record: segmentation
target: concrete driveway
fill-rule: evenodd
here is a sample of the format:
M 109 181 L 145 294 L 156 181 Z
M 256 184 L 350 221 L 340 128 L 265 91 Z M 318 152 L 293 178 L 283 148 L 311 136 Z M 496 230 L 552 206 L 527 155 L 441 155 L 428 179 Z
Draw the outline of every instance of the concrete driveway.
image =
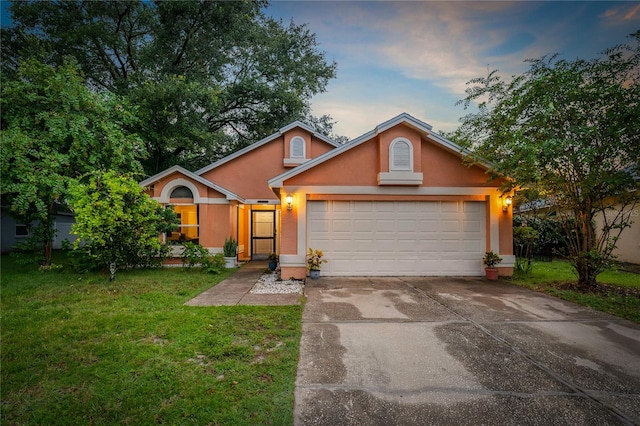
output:
M 640 424 L 640 325 L 505 283 L 491 283 L 479 278 L 404 278 L 324 278 L 307 283 L 300 359 L 296 385 L 295 424 L 300 425 L 509 425 L 609 425 Z

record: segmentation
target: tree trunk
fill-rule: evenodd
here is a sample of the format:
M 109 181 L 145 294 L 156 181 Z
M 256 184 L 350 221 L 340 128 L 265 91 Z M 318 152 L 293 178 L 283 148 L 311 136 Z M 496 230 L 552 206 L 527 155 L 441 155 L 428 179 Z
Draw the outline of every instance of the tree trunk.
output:
M 109 265 L 109 272 L 110 274 L 109 281 L 114 281 L 115 279 L 115 275 L 117 270 L 117 266 L 116 262 L 110 262 Z
M 593 216 L 590 211 L 584 212 L 578 216 L 580 223 L 576 225 L 580 230 L 582 243 L 579 248 L 579 252 L 575 254 L 576 258 L 576 269 L 578 273 L 578 285 L 587 288 L 592 288 L 596 286 L 596 277 L 600 271 L 601 265 L 600 261 L 591 254 L 596 249 L 595 245 L 596 239 L 596 233 L 593 222 Z M 587 204 L 590 208 L 591 203 Z
M 43 266 L 49 266 L 51 265 L 52 255 L 52 241 L 50 240 L 45 240 L 43 248 L 44 260 Z

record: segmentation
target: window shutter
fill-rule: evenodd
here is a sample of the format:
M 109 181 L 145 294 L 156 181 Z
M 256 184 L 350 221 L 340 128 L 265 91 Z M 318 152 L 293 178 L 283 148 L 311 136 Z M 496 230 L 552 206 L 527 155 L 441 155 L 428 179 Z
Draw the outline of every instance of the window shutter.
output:
M 304 148 L 305 141 L 301 138 L 296 137 L 291 140 L 290 145 L 290 158 L 303 158 L 305 157 Z
M 402 141 L 398 141 L 393 145 L 392 152 L 392 170 L 412 170 L 412 165 L 411 150 L 409 146 L 406 142 Z

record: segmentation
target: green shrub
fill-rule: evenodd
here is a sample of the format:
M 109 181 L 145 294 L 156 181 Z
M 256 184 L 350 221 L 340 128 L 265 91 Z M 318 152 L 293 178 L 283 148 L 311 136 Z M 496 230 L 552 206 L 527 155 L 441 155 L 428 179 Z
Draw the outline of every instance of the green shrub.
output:
M 182 265 L 184 269 L 189 269 L 196 266 L 200 266 L 206 263 L 206 259 L 209 257 L 209 253 L 207 249 L 199 244 L 191 242 L 186 242 L 182 244 L 184 249 L 180 257 L 182 261 Z
M 223 246 L 223 249 L 224 257 L 235 257 L 237 253 L 237 247 L 238 245 L 236 240 L 231 237 L 230 237 L 226 239 Z
M 224 257 L 222 253 L 217 253 L 214 255 L 209 255 L 206 259 L 206 263 L 203 263 L 203 269 L 207 272 L 217 274 L 226 271 Z

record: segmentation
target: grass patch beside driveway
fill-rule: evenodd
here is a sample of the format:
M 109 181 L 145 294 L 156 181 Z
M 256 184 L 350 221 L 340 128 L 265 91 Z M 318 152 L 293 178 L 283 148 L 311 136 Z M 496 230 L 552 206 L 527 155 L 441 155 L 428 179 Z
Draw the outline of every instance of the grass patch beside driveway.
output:
M 146 270 L 119 272 L 115 282 L 109 282 L 106 275 L 32 271 L 14 264 L 11 258 L 2 256 L 1 308 L 2 316 L 2 424 L 19 424 L 291 424 L 302 310 L 302 306 L 262 307 L 186 307 L 184 302 L 225 278 L 228 274 L 212 275 L 178 269 Z
M 532 269 L 528 275 L 517 272 L 511 280 L 515 284 L 539 291 L 604 312 L 640 323 L 640 274 L 613 269 L 604 272 L 597 277 L 599 285 L 596 291 L 584 291 L 576 286 L 577 278 L 568 262 L 555 259 L 553 262 L 546 262 L 534 261 Z

